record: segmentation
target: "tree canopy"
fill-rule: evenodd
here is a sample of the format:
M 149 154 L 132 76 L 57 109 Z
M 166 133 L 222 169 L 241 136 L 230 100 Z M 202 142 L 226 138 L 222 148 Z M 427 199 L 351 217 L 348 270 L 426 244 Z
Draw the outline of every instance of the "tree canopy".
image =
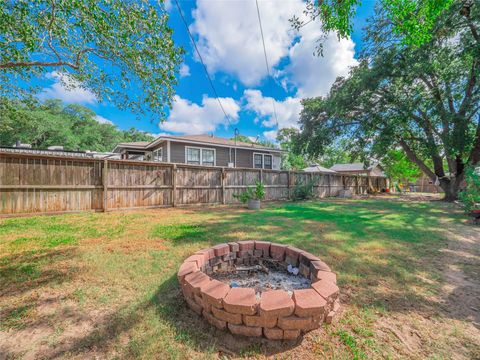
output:
M 349 77 L 337 79 L 327 97 L 304 99 L 300 122 L 302 130 L 294 138 L 296 152 L 312 155 L 321 154 L 328 145 L 339 138 L 349 138 L 349 148 L 358 150 L 380 160 L 389 150 L 400 146 L 408 158 L 433 180 L 439 180 L 448 200 L 457 198 L 459 186 L 464 178 L 464 169 L 467 164 L 477 164 L 480 159 L 480 42 L 478 30 L 480 24 L 479 5 L 472 5 L 468 10 L 468 17 L 463 2 L 453 4 L 434 24 L 434 36 L 431 41 L 419 47 L 404 46 L 387 20 L 385 11 L 378 12 L 367 33 L 369 44 L 357 67 L 353 68 Z
M 419 46 L 428 42 L 432 39 L 432 35 L 435 24 L 439 17 L 452 6 L 454 0 L 381 0 L 380 4 L 386 12 L 386 19 L 401 42 L 407 45 Z M 361 4 L 362 0 L 345 0 L 341 1 L 335 0 L 307 0 L 304 13 L 311 19 L 307 21 L 302 21 L 296 16 L 291 19 L 293 26 L 298 29 L 307 23 L 318 19 L 322 30 L 325 36 L 332 32 L 336 33 L 339 38 L 347 38 L 352 34 L 354 21 L 357 9 Z M 461 2 L 468 6 L 473 5 L 473 0 L 465 0 Z M 318 53 L 322 52 L 322 42 L 319 42 Z
M 67 150 L 74 150 L 111 151 L 119 142 L 146 141 L 154 140 L 152 136 L 132 128 L 127 131 L 122 131 L 112 124 L 100 123 L 95 119 L 96 115 L 93 111 L 83 106 L 74 104 L 66 105 L 58 100 L 48 100 L 43 103 L 23 103 L 4 98 L 0 100 L 0 146 L 12 146 L 18 139 L 23 143 L 29 143 L 35 148 L 43 149 L 53 145 L 61 145 Z
M 162 0 L 154 2 L 147 0 L 8 0 L 0 2 L 0 96 L 16 97 L 31 94 L 39 89 L 31 85 L 33 79 L 54 72 L 66 88 L 79 87 L 90 90 L 100 102 L 105 100 L 110 101 L 121 109 L 129 109 L 138 113 L 150 112 L 156 116 L 164 116 L 164 108 L 170 105 L 174 95 L 175 75 L 182 60 L 183 50 L 175 46 L 172 39 L 172 31 L 168 24 L 168 14 L 165 10 Z

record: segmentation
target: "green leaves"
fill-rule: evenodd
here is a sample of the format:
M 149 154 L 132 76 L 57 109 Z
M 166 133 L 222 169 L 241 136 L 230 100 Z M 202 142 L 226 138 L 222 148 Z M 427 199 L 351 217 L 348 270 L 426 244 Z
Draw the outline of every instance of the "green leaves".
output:
M 404 45 L 415 46 L 420 46 L 427 43 L 431 40 L 435 23 L 442 14 L 450 8 L 454 1 L 452 0 L 381 0 L 378 6 L 387 14 L 388 24 L 399 37 Z M 304 13 L 308 15 L 313 20 L 319 19 L 319 24 L 323 32 L 327 34 L 333 31 L 340 38 L 347 38 L 352 35 L 353 27 L 353 22 L 357 11 L 357 7 L 362 5 L 360 0 L 345 0 L 341 1 L 333 0 L 324 0 L 320 1 L 308 0 Z M 299 20 L 299 18 L 295 16 L 290 20 L 294 28 L 298 29 L 307 23 Z M 321 41 L 316 52 L 321 55 L 323 50 Z
M 67 150 L 111 151 L 119 142 L 127 142 L 153 140 L 152 136 L 148 135 L 133 128 L 127 131 L 120 131 L 114 125 L 98 123 L 95 119 L 96 114 L 92 110 L 80 105 L 65 105 L 59 100 L 49 100 L 42 104 L 27 104 L 16 101 L 0 98 L 0 146 L 11 146 L 18 140 L 31 144 L 36 148 L 46 148 L 53 145 L 62 145 Z
M 129 109 L 140 114 L 150 113 L 157 120 L 165 115 L 165 107 L 170 105 L 174 95 L 175 76 L 183 56 L 183 49 L 175 46 L 172 39 L 172 31 L 168 25 L 168 15 L 164 8 L 163 2 L 151 2 L 147 0 L 136 0 L 127 2 L 120 0 L 84 0 L 80 1 L 64 0 L 20 0 L 16 1 L 5 1 L 0 4 L 0 76 L 0 96 L 21 97 L 18 92 L 35 77 L 44 77 L 48 72 L 68 73 L 69 77 L 94 93 L 99 101 L 109 100 L 121 109 Z M 27 88 L 31 94 L 38 89 Z
M 467 164 L 476 164 L 480 159 L 480 125 L 478 116 L 480 109 L 480 43 L 475 37 L 480 24 L 480 15 L 478 6 L 471 8 L 468 22 L 453 4 L 432 26 L 435 30 L 431 39 L 421 46 L 407 46 L 402 43 L 388 20 L 389 13 L 384 11 L 378 13 L 368 30 L 370 42 L 358 66 L 352 69 L 348 78 L 338 79 L 327 97 L 302 100 L 303 107 L 300 118 L 301 132 L 292 137 L 296 152 L 308 156 L 322 155 L 336 140 L 346 139 L 345 147 L 351 153 L 363 153 L 363 157 L 389 161 L 388 152 L 401 146 L 407 158 L 433 180 L 438 179 L 451 200 L 455 197 L 464 175 L 464 169 Z M 392 165 L 396 177 L 410 178 L 410 169 L 406 166 L 405 159 L 398 159 Z M 394 0 L 391 4 L 400 4 Z M 430 12 L 438 11 L 432 8 Z

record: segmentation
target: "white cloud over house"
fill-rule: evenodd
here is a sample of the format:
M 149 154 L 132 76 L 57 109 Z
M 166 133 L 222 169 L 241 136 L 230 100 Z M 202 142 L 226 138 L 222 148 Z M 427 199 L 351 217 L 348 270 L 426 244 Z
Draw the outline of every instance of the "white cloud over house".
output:
M 43 89 L 39 96 L 40 100 L 49 99 L 59 99 L 66 103 L 70 103 L 93 104 L 97 103 L 97 99 L 94 93 L 89 90 L 82 87 L 81 83 L 72 78 L 68 74 L 55 71 L 46 75 L 47 79 L 55 80 L 53 84 Z
M 298 120 L 301 107 L 300 98 L 296 97 L 288 97 L 281 101 L 273 99 L 274 98 L 264 96 L 260 90 L 248 89 L 244 91 L 244 98 L 246 103 L 245 108 L 255 113 L 263 126 L 267 128 L 276 128 L 273 130 L 264 131 L 263 135 L 270 140 L 276 140 L 277 129 L 294 127 L 298 127 Z M 274 102 L 277 116 L 275 117 L 272 101 Z
M 319 29 L 307 30 L 308 25 L 300 31 L 301 37 L 300 41 L 294 44 L 289 50 L 289 58 L 290 62 L 281 73 L 285 83 L 297 89 L 297 97 L 311 97 L 327 95 L 331 86 L 338 76 L 347 76 L 350 68 L 358 64 L 355 58 L 354 42 L 350 39 L 343 39 L 339 41 L 335 34 L 328 35 L 323 44 L 323 48 L 324 56 L 314 56 L 313 52 L 317 44 L 317 40 L 323 35 Z
M 173 105 L 167 120 L 159 125 L 161 130 L 174 133 L 189 134 L 200 134 L 214 132 L 218 126 L 227 126 L 229 123 L 218 103 L 217 99 L 204 96 L 200 104 L 195 103 L 175 95 Z M 238 122 L 240 109 L 240 105 L 232 98 L 219 98 L 232 123 Z
M 357 61 L 354 57 L 354 42 L 350 39 L 338 40 L 335 35 L 328 35 L 324 42 L 324 57 L 314 56 L 317 40 L 323 35 L 317 23 L 313 22 L 301 28 L 299 32 L 292 29 L 289 20 L 294 15 L 302 17 L 305 4 L 303 0 L 291 0 L 282 2 L 268 1 L 258 1 L 261 15 L 267 53 L 271 71 L 277 82 L 293 95 L 281 101 L 275 100 L 278 120 L 278 128 L 297 126 L 301 105 L 301 98 L 326 95 L 337 77 L 347 75 L 350 67 L 356 65 Z M 190 28 L 197 37 L 200 51 L 210 73 L 222 72 L 235 76 L 245 85 L 251 88 L 261 85 L 267 75 L 255 1 L 232 1 L 216 2 L 214 7 L 209 0 L 198 0 L 196 9 L 192 13 L 194 21 Z M 271 139 L 276 136 L 277 123 L 273 116 L 272 98 L 265 95 L 259 90 L 249 89 L 244 92 L 246 109 L 255 112 L 263 127 L 267 128 L 263 135 Z
M 198 46 L 209 71 L 213 73 L 220 71 L 237 76 L 242 83 L 248 86 L 255 86 L 260 84 L 261 80 L 267 76 L 255 1 L 217 1 L 212 7 L 212 2 L 208 0 L 198 0 L 196 9 L 192 13 L 194 21 L 190 28 L 198 38 Z M 304 4 L 301 0 L 279 2 L 271 1 L 259 1 L 259 7 L 262 18 L 262 22 L 268 59 L 271 67 L 277 66 L 282 58 L 288 55 L 288 51 L 296 34 L 290 30 L 289 20 L 294 14 L 301 15 Z

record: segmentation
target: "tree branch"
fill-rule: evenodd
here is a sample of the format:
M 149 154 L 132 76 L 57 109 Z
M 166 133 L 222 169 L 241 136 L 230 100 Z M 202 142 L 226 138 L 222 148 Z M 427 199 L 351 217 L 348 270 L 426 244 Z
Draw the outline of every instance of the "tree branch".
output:
M 475 166 L 479 163 L 480 159 L 480 116 L 479 114 L 478 119 L 474 145 L 470 153 L 467 163 Z
M 9 62 L 1 64 L 0 65 L 0 69 L 4 69 L 22 67 L 33 67 L 37 66 L 40 67 L 61 66 L 67 66 L 72 68 L 76 70 L 78 70 L 78 65 L 70 63 L 71 62 L 62 61 L 50 62 L 34 61 L 30 61 L 28 62 Z
M 458 114 L 461 116 L 464 116 L 466 112 L 468 106 L 472 97 L 473 91 L 476 84 L 477 76 L 477 66 L 479 62 L 478 58 L 477 58 L 473 61 L 470 76 L 465 92 L 465 95 L 460 106 Z
M 402 138 L 399 142 L 400 145 L 405 152 L 408 158 L 418 166 L 432 181 L 436 181 L 436 176 L 434 172 L 432 172 L 422 160 L 418 158 L 416 154 L 414 152 L 409 146 Z

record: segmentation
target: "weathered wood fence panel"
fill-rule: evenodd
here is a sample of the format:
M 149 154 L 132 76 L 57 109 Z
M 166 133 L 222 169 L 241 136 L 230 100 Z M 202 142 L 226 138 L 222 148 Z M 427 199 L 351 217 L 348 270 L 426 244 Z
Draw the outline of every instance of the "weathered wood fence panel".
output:
M 60 212 L 90 210 L 102 210 L 102 200 L 103 189 L 101 181 L 101 163 L 87 159 L 66 159 L 51 157 L 24 156 L 20 154 L 11 154 L 15 156 L 4 156 L 0 153 L 0 212 L 5 214 L 45 212 Z
M 340 189 L 350 189 L 355 194 L 365 194 L 369 191 L 379 191 L 386 188 L 386 178 L 368 178 L 364 176 L 347 176 L 335 174 L 327 174 L 236 168 L 207 167 L 190 165 L 117 160 L 90 159 L 15 153 L 0 153 L 0 214 L 43 213 L 93 210 L 98 211 L 144 207 L 154 207 L 202 204 L 225 204 L 238 202 L 234 195 L 243 192 L 248 186 L 254 186 L 257 181 L 263 182 L 265 189 L 265 201 L 287 200 L 297 184 L 312 184 L 316 197 L 337 196 Z

